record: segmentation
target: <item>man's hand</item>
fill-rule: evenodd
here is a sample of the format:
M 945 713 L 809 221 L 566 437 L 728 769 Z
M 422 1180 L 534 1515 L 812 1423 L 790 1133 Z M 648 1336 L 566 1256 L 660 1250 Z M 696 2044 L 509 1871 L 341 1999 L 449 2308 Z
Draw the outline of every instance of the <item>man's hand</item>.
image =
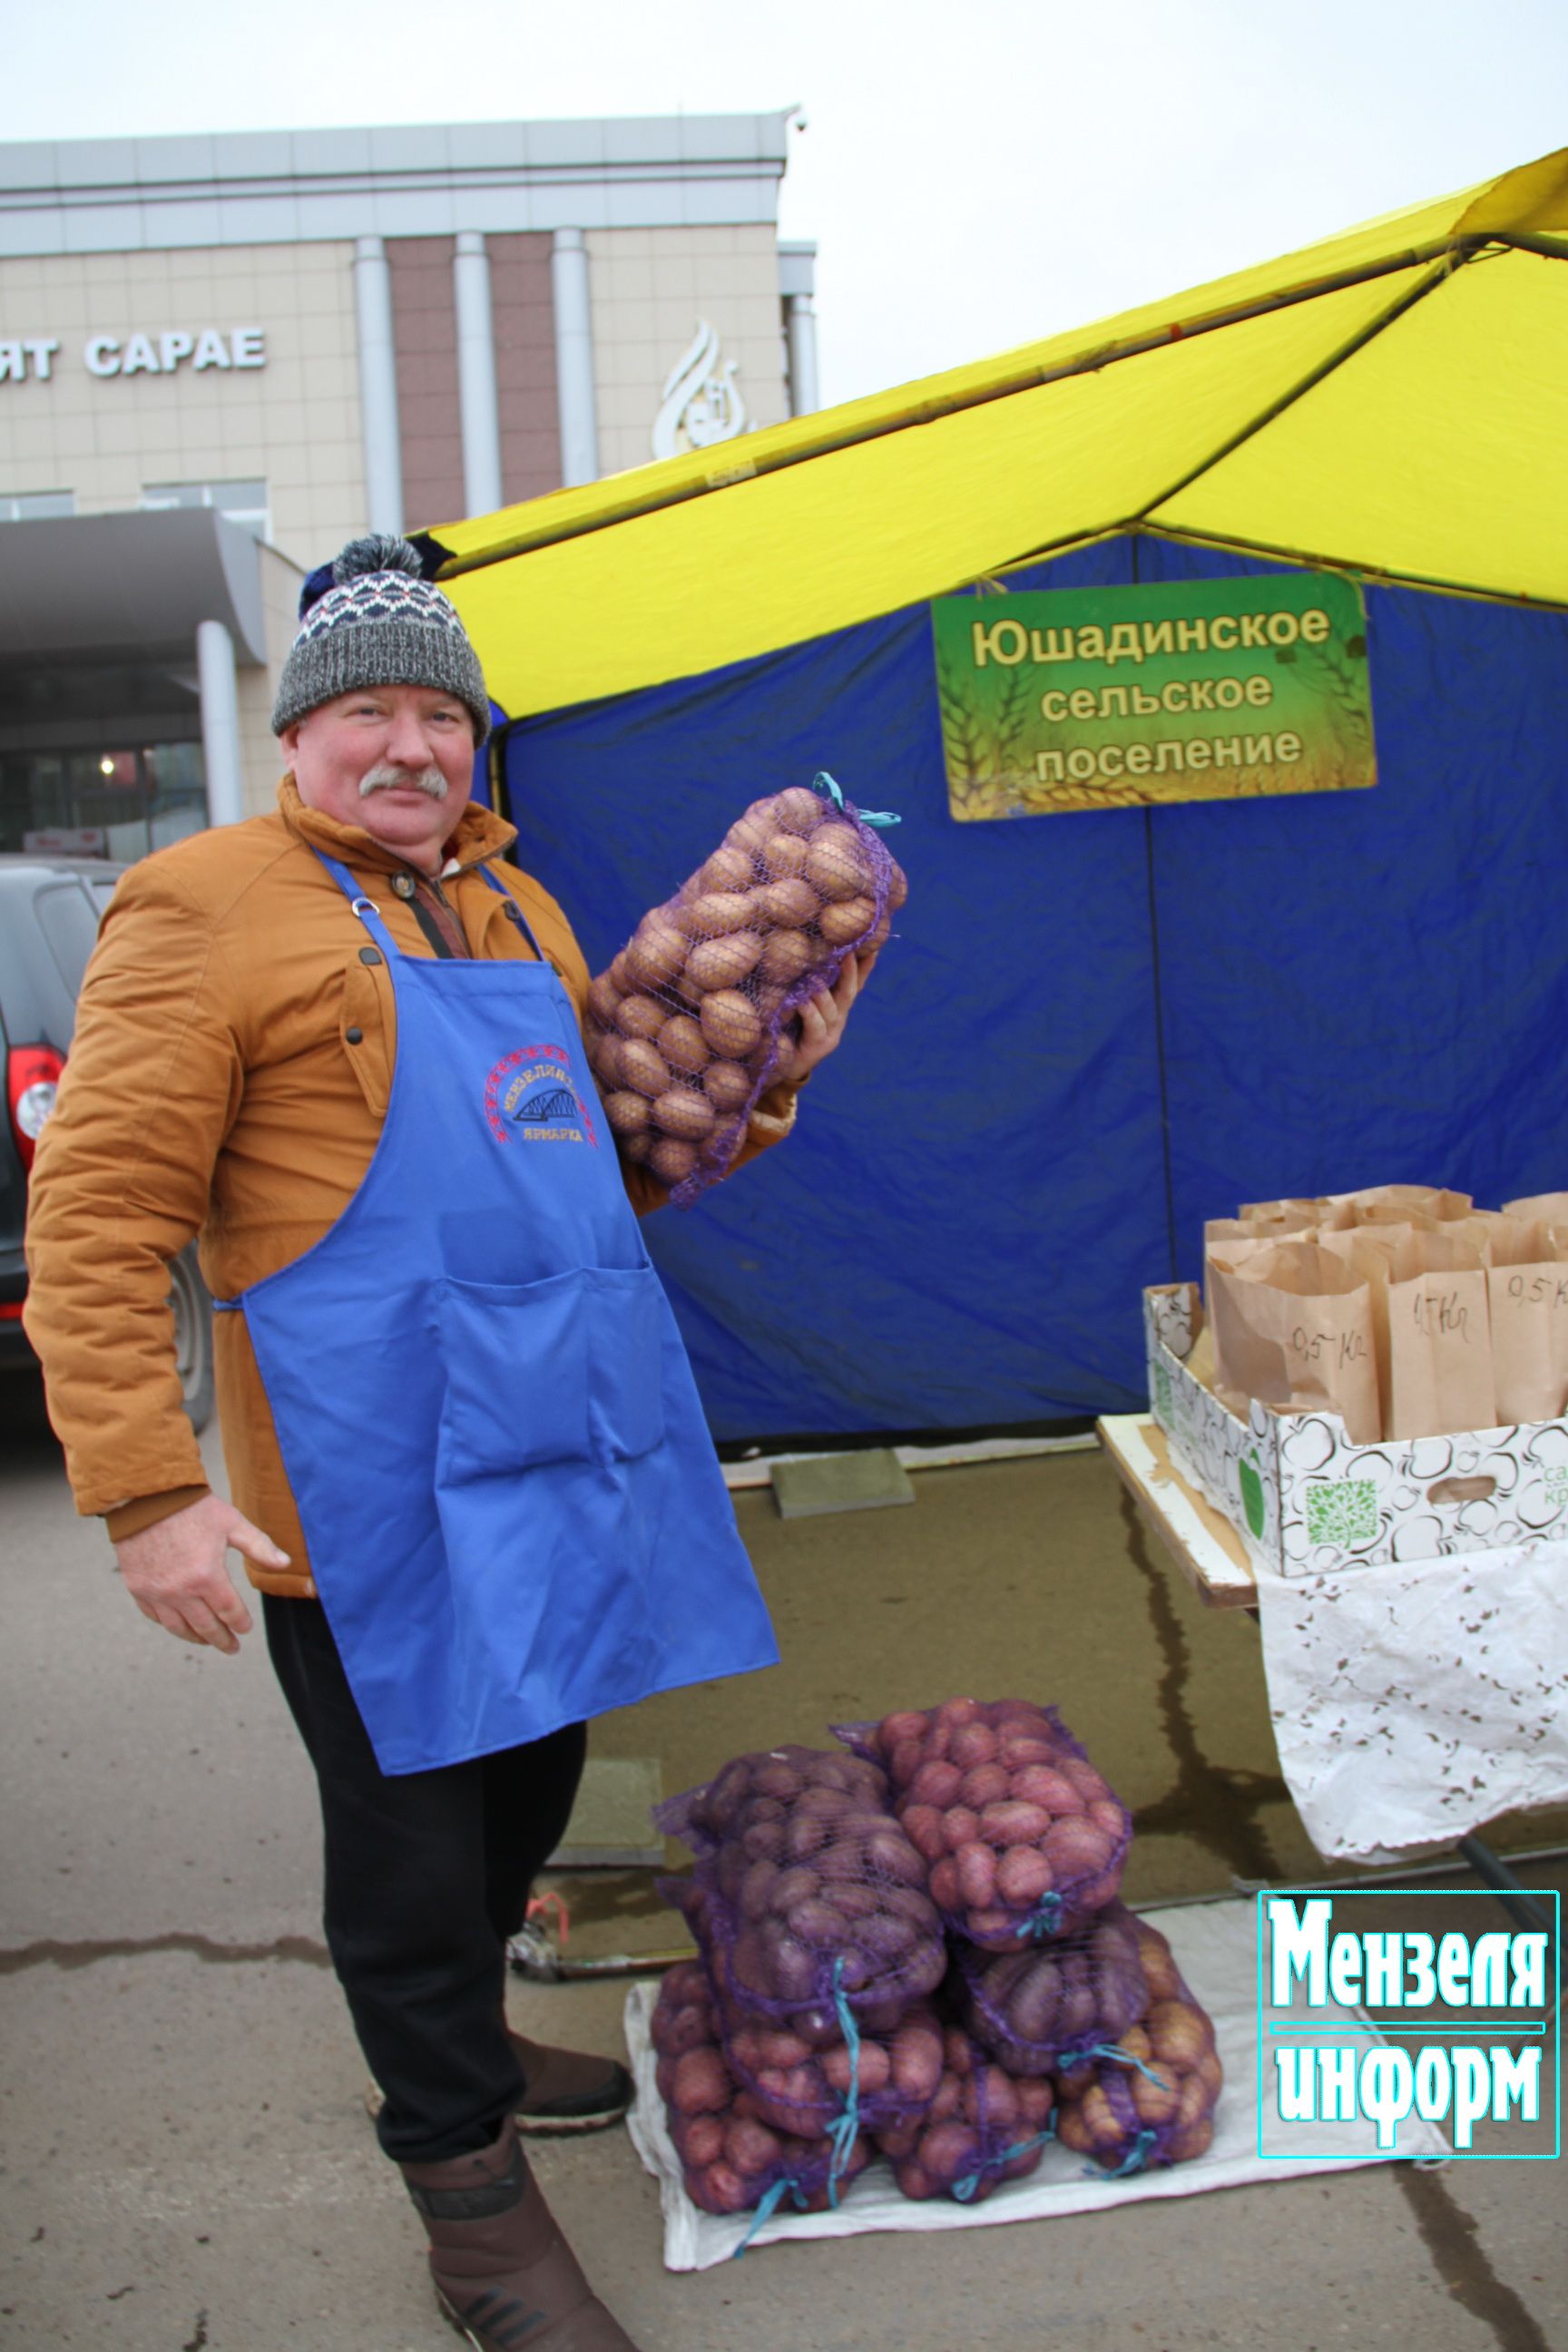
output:
M 838 1046 L 850 1008 L 875 963 L 878 950 L 847 957 L 831 991 L 825 991 L 806 1002 L 799 1012 L 801 1036 L 789 1074 L 791 1081 L 804 1078 Z
M 225 1555 L 231 1546 L 263 1569 L 287 1569 L 289 1557 L 229 1504 L 211 1494 L 128 1538 L 115 1547 L 120 1572 L 141 1612 L 182 1640 L 237 1654 L 240 1637 L 251 1630 L 252 1618 L 230 1580 Z

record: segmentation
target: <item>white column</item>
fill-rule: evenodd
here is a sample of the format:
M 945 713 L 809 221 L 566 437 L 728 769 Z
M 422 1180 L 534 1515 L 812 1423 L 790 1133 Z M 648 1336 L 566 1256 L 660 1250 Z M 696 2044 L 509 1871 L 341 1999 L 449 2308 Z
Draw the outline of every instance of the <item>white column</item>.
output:
M 577 227 L 555 230 L 552 264 L 559 416 L 563 485 L 570 486 L 595 481 L 599 476 L 593 341 L 588 278 L 588 257 L 584 232 Z
M 794 293 L 786 298 L 788 373 L 792 416 L 814 412 L 819 405 L 816 350 L 816 323 L 811 297 Z
M 457 235 L 454 276 L 461 428 L 466 514 L 472 516 L 488 513 L 504 504 L 489 271 L 483 235 L 465 231 Z
M 390 271 L 382 237 L 366 236 L 356 240 L 354 268 L 357 310 L 363 435 L 369 530 L 400 536 L 404 529 L 402 467 Z
M 199 622 L 196 632 L 196 654 L 202 735 L 209 824 L 216 825 L 239 821 L 244 814 L 237 689 L 234 647 L 227 627 L 216 619 Z

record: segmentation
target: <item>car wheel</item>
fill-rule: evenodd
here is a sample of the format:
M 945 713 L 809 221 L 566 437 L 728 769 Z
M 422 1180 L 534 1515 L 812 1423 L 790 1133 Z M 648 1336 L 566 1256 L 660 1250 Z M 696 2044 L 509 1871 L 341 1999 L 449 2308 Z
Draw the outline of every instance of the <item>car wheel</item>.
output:
M 171 1288 L 169 1301 L 174 1318 L 177 1364 L 185 1412 L 195 1432 L 201 1433 L 211 1418 L 215 1401 L 212 1299 L 198 1267 L 195 1244 L 183 1250 L 170 1264 Z

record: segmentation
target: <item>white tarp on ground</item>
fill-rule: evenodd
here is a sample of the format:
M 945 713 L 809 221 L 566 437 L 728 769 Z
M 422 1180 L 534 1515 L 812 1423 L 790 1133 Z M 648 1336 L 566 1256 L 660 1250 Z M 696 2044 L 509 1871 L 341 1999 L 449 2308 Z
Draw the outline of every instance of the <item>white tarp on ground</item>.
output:
M 887 2164 L 879 2161 L 849 2189 L 837 2210 L 807 2215 L 779 2210 L 757 2232 L 753 2247 L 785 2240 L 845 2237 L 874 2231 L 924 2231 L 981 2227 L 1120 2207 L 1137 2198 L 1182 2196 L 1326 2169 L 1331 2164 L 1379 2162 L 1366 2124 L 1315 2126 L 1310 2151 L 1272 2158 L 1259 2157 L 1257 1914 L 1252 1903 L 1179 1906 L 1145 1915 L 1165 1935 L 1190 1989 L 1212 2015 L 1226 2077 L 1211 2151 L 1196 2162 L 1113 2180 L 1088 2171 L 1081 2158 L 1053 2143 L 1035 2175 L 1005 2184 L 978 2208 L 944 2200 L 915 2204 L 899 2194 Z M 658 2088 L 648 2028 L 658 1987 L 643 1982 L 628 1995 L 625 2026 L 638 2092 L 628 2123 L 639 2155 L 659 2185 L 665 2228 L 664 2262 L 671 2271 L 703 2270 L 732 2257 L 747 2236 L 752 2217 L 719 2218 L 701 2211 L 686 2194 Z M 1439 2158 L 1450 2152 L 1440 2132 L 1413 2117 L 1400 2126 L 1398 2158 Z M 1329 2009 L 1313 2013 L 1317 2026 L 1353 2013 Z
M 1282 1770 L 1312 1843 L 1324 1856 L 1386 1860 L 1416 1846 L 1447 1845 L 1507 1811 L 1568 1801 L 1568 1544 L 1512 1548 L 1349 1570 L 1311 1579 L 1258 1572 L 1260 1624 L 1270 1708 Z

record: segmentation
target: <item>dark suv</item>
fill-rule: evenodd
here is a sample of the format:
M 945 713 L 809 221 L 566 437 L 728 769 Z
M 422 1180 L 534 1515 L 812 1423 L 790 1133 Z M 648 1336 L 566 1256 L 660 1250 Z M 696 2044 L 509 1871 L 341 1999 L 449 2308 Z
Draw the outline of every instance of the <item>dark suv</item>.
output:
M 38 1136 L 51 1108 L 74 1027 L 76 999 L 102 916 L 123 866 L 97 858 L 0 854 L 0 1067 L 4 1071 L 5 1115 L 0 1125 L 0 1369 L 37 1363 L 20 1321 L 26 1286 L 23 1244 L 28 1177 Z M 214 1408 L 211 1303 L 196 1265 L 194 1244 L 172 1262 L 170 1298 L 185 1409 L 196 1431 L 205 1427 Z

